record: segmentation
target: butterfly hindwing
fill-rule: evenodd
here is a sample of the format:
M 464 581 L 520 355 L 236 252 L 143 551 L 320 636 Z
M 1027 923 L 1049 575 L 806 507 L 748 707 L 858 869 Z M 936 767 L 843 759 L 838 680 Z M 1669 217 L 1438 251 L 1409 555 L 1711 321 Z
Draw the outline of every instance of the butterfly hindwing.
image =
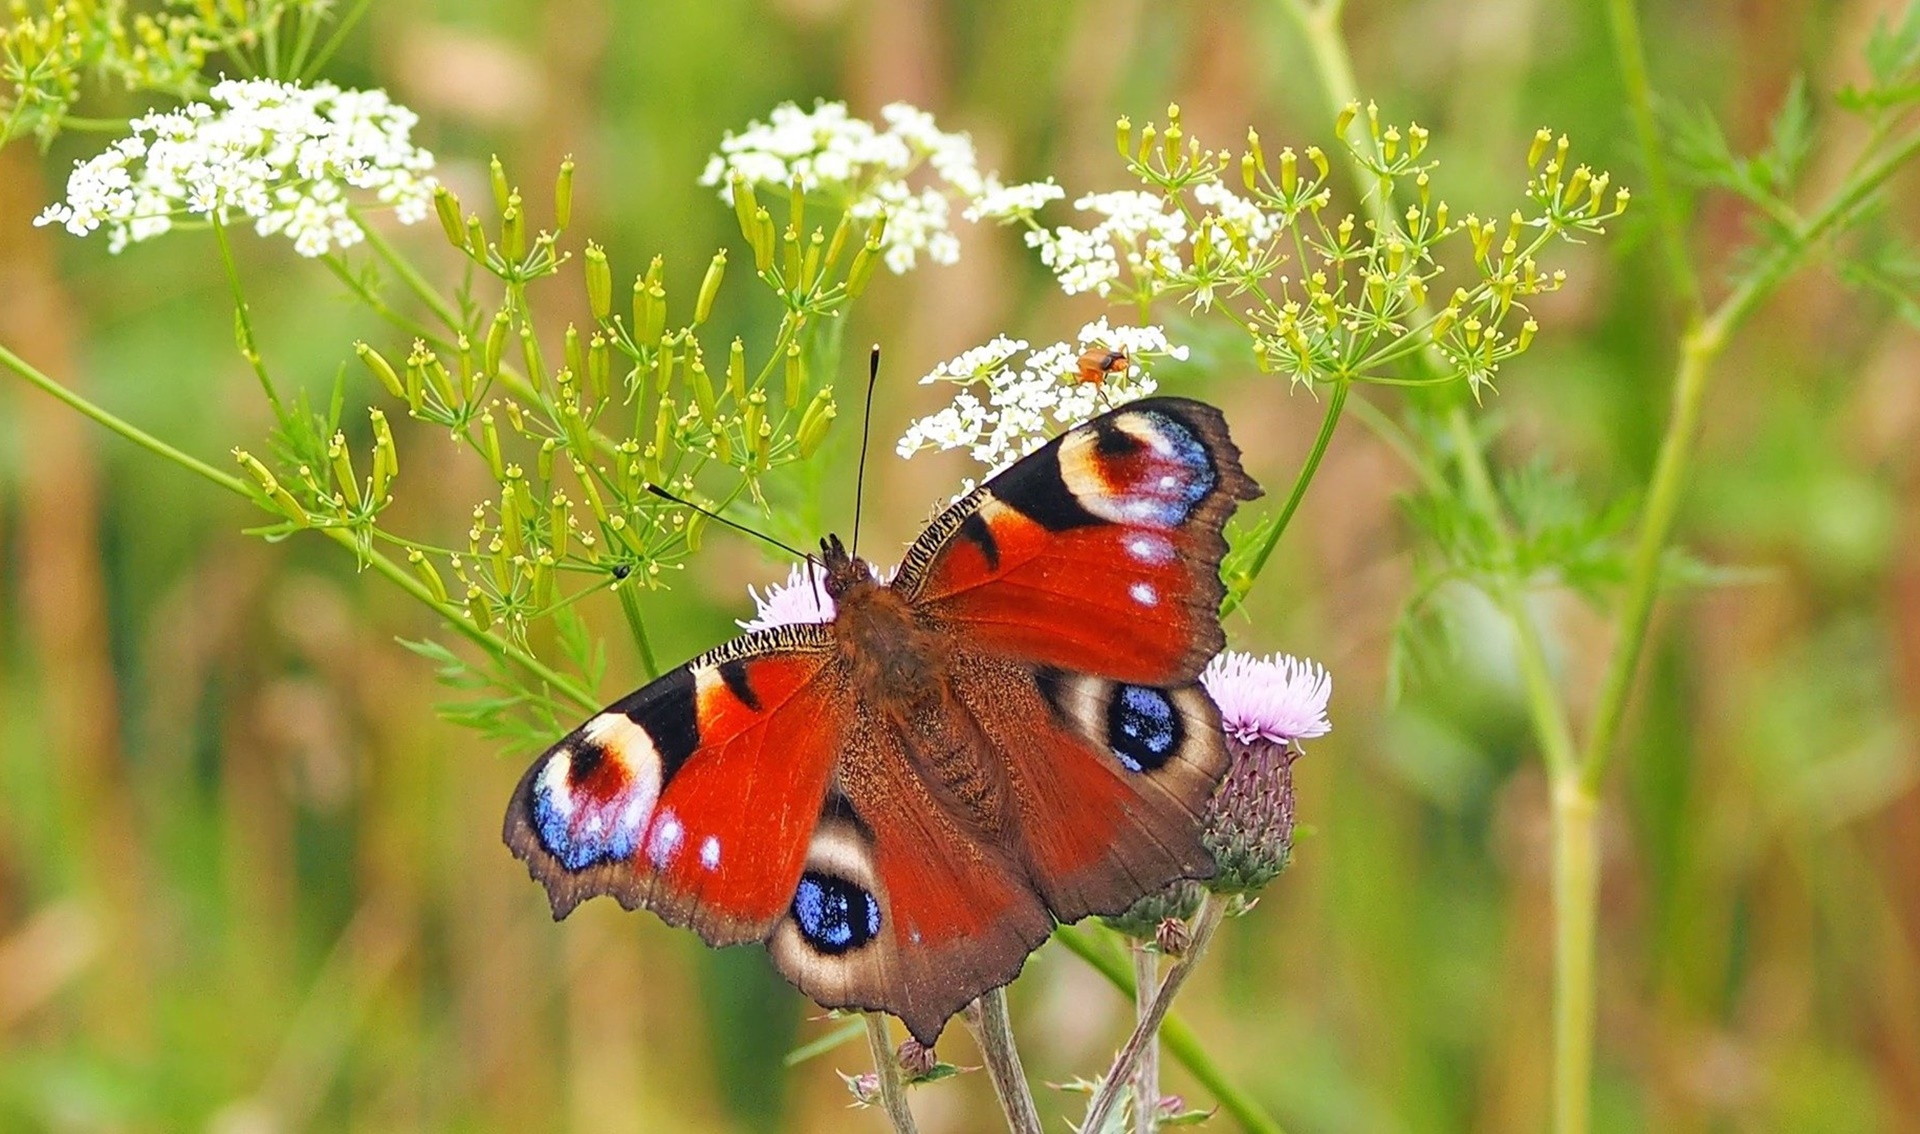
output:
M 1228 760 L 1217 710 L 1198 683 L 1161 688 L 977 657 L 956 670 L 955 690 L 976 720 L 995 757 L 1006 765 L 1019 818 L 1023 856 L 1031 882 L 1056 918 L 1066 923 L 1093 914 L 1119 914 L 1135 901 L 1177 879 L 1211 876 L 1214 864 L 1200 840 L 1201 817 Z
M 1156 686 L 1189 682 L 1224 643 L 1217 612 L 1224 592 L 1217 569 L 1225 550 L 1222 528 L 1237 502 L 1259 496 L 1216 408 L 1184 398 L 1153 398 L 1129 404 L 1066 432 L 995 477 L 940 516 L 910 549 L 894 584 L 923 610 L 949 623 L 971 648 L 1041 665 Z
M 599 713 L 543 754 L 526 772 L 507 810 L 505 842 L 546 888 L 556 919 L 590 896 L 610 894 L 628 908 L 650 908 L 671 924 L 690 926 L 714 946 L 764 939 L 789 909 L 850 716 L 850 702 L 824 626 L 781 627 L 748 635 L 677 668 Z
M 1050 935 L 1053 922 L 1012 848 L 1012 832 L 983 829 L 1007 813 L 1004 798 L 962 806 L 908 754 L 909 735 L 927 736 L 972 727 L 957 711 L 942 725 L 903 732 L 863 707 L 863 719 L 849 734 L 836 785 L 810 845 L 792 909 L 767 943 L 777 968 L 822 1006 L 885 1010 L 900 1018 L 919 1041 L 932 1046 L 947 1020 L 981 993 L 1012 981 L 1029 953 Z M 989 792 L 1004 792 L 1005 783 L 983 787 Z

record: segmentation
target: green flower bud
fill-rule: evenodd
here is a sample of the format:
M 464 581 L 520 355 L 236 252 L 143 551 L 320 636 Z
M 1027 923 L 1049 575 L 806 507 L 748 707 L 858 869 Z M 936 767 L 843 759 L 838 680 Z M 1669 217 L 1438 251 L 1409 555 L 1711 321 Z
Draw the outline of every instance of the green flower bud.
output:
M 546 385 L 546 371 L 536 335 L 530 323 L 524 321 L 519 328 L 519 336 L 528 379 L 535 390 L 544 393 Z
M 585 274 L 590 310 L 597 321 L 604 322 L 610 317 L 611 301 L 611 276 L 609 264 L 603 248 L 592 242 L 587 242 L 584 253 Z
M 496 481 L 503 479 L 505 475 L 505 470 L 496 423 L 492 411 L 483 411 L 481 416 L 482 454 L 487 460 L 490 472 Z
M 425 586 L 433 600 L 436 604 L 445 605 L 449 598 L 444 582 L 435 567 L 419 548 L 409 548 L 407 557 L 417 576 Z
M 745 353 L 743 340 L 737 336 L 730 346 L 727 370 L 728 386 L 736 403 L 743 403 L 747 398 Z
M 837 411 L 832 395 L 832 386 L 826 386 L 817 392 L 802 415 L 796 434 L 799 453 L 802 459 L 809 459 L 816 453 L 827 435 Z
M 235 448 L 233 452 L 236 459 L 257 481 L 266 495 L 287 518 L 304 526 L 309 520 L 304 508 L 278 481 L 264 464 L 243 449 Z
M 697 295 L 693 321 L 697 325 L 706 322 L 710 314 L 713 302 L 724 276 L 727 259 L 725 248 L 715 253 L 704 276 Z
M 1123 115 L 1116 122 L 1116 144 L 1119 155 L 1125 160 L 1132 154 L 1132 140 L 1133 128 L 1129 117 Z
M 357 355 L 390 394 L 397 398 L 406 398 L 405 384 L 379 352 L 363 341 L 356 341 L 354 348 Z
M 605 336 L 597 333 L 589 340 L 586 371 L 588 388 L 596 400 L 604 400 L 610 396 L 610 345 Z
M 336 432 L 328 446 L 327 454 L 331 463 L 334 478 L 353 507 L 358 508 L 362 503 L 361 490 L 353 468 L 343 432 Z
M 756 271 L 762 273 L 769 271 L 772 265 L 776 238 L 773 224 L 768 210 L 762 206 L 755 210 L 749 234 L 749 240 L 754 252 Z
M 1527 164 L 1530 170 L 1537 168 L 1553 138 L 1551 130 L 1543 127 L 1537 131 L 1530 146 L 1527 156 Z
M 507 207 L 511 193 L 500 158 L 497 154 L 491 156 L 489 164 L 489 178 L 497 210 L 503 210 Z
M 454 193 L 444 185 L 436 185 L 433 194 L 435 209 L 447 239 L 456 248 L 464 250 L 467 246 L 465 227 L 461 215 L 460 203 Z
M 716 410 L 716 399 L 713 385 L 702 360 L 696 356 L 689 363 L 689 383 L 702 418 L 709 423 L 713 421 Z
M 570 224 L 575 166 L 574 160 L 568 154 L 560 164 L 555 187 L 555 207 L 556 229 L 565 230 Z
M 797 404 L 804 388 L 805 375 L 801 347 L 796 341 L 787 346 L 785 358 L 785 382 L 784 386 L 785 404 L 790 407 Z

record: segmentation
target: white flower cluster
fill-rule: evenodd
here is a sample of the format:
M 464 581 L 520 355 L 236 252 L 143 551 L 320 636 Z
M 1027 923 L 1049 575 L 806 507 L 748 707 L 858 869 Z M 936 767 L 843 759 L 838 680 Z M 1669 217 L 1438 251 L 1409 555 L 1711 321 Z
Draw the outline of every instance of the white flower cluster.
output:
M 1186 359 L 1187 347 L 1170 345 L 1163 330 L 1156 326 L 1109 326 L 1105 317 L 1082 328 L 1076 343 L 1060 342 L 1029 352 L 1027 341 L 999 337 L 939 365 L 921 380 L 923 384 L 946 380 L 962 387 L 950 405 L 911 424 L 896 446 L 902 458 L 926 449 L 967 449 L 973 458 L 995 473 L 1037 448 L 1063 429 L 1076 425 L 1113 406 L 1152 394 L 1158 386 L 1147 372 L 1155 358 Z M 1090 347 L 1124 352 L 1129 364 L 1097 383 L 1080 381 L 1078 357 Z
M 169 231 L 178 217 L 225 218 L 234 212 L 252 218 L 259 234 L 286 234 L 301 255 L 318 256 L 364 238 L 348 207 L 348 189 L 366 190 L 408 224 L 425 218 L 431 206 L 433 156 L 409 140 L 417 116 L 379 90 L 348 91 L 326 82 L 307 87 L 265 79 L 220 81 L 210 92 L 211 103 L 196 103 L 133 120 L 132 133 L 95 158 L 78 163 L 68 180 L 66 200 L 46 208 L 35 224 L 60 224 L 78 236 L 106 227 L 112 252 Z
M 736 172 L 753 184 L 782 190 L 797 178 L 806 192 L 830 194 L 857 219 L 870 219 L 884 211 L 888 217 L 883 244 L 884 261 L 895 274 L 912 270 L 922 252 L 935 263 L 954 263 L 960 246 L 948 227 L 952 196 L 969 201 L 985 190 L 972 141 L 966 134 L 941 132 L 930 114 L 901 102 L 882 108 L 885 130 L 849 114 L 844 102 L 821 102 L 808 112 L 789 102 L 774 109 L 766 122 L 753 121 L 742 133 L 727 135 L 701 175 L 700 184 L 719 187 L 722 198 L 731 201 L 730 175 Z M 914 188 L 908 179 L 924 166 L 931 170 L 933 184 Z
M 1119 279 L 1123 263 L 1136 280 L 1150 281 L 1154 266 L 1171 273 L 1181 270 L 1180 248 L 1188 236 L 1185 216 L 1170 208 L 1163 196 L 1133 189 L 1085 195 L 1074 202 L 1075 208 L 1102 217 L 1091 230 L 1082 230 L 1066 226 L 1029 230 L 1025 243 L 1038 250 L 1042 261 L 1054 274 L 1064 292 L 1070 295 L 1091 291 L 1105 297 Z
M 1005 221 L 1030 217 L 1047 203 L 1065 198 L 1065 190 L 1050 178 L 1044 181 L 1019 184 L 1008 186 L 1001 184 L 995 175 L 988 174 L 985 179 L 983 189 L 964 213 L 966 219 L 976 222 L 986 219 Z

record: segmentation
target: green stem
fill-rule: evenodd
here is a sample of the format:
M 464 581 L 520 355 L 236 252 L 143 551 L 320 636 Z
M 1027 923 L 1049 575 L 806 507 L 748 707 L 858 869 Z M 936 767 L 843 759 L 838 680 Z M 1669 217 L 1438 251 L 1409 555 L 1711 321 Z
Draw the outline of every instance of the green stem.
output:
M 448 329 L 458 333 L 466 330 L 460 316 L 407 259 L 400 254 L 366 219 L 359 209 L 352 208 L 351 215 L 365 237 L 369 246 L 379 257 L 390 265 L 396 273 Z
M 1351 383 L 1342 379 L 1335 382 L 1325 410 L 1318 435 L 1296 478 L 1289 496 L 1276 521 L 1266 532 L 1251 561 L 1242 573 L 1230 582 L 1230 589 L 1222 605 L 1222 618 L 1239 607 L 1264 568 L 1303 499 L 1308 486 L 1314 477 L 1330 443 L 1346 402 Z
M 1609 0 L 1609 15 L 1616 56 L 1636 132 L 1669 274 L 1690 315 L 1697 317 L 1702 303 L 1699 282 L 1686 247 L 1678 204 L 1672 192 L 1665 154 L 1660 142 L 1653 107 L 1653 97 L 1635 0 Z
M 254 493 L 242 479 L 213 467 L 114 415 L 70 390 L 0 344 L 0 362 L 33 385 L 82 414 L 148 451 L 237 494 L 253 499 Z
M 1590 1089 L 1594 1044 L 1595 990 L 1595 943 L 1599 874 L 1596 796 L 1574 775 L 1553 776 L 1551 805 L 1553 856 L 1552 888 L 1554 915 L 1554 1070 L 1553 1113 L 1555 1134 L 1586 1134 L 1590 1126 Z
M 879 1084 L 883 1107 L 895 1134 L 917 1134 L 917 1128 L 906 1099 L 899 1063 L 889 1034 L 886 1015 L 876 1012 L 867 1012 L 862 1014 L 866 1023 L 867 1037 Z
M 1879 159 L 1866 164 L 1815 213 L 1780 242 L 1703 321 L 1686 334 L 1675 378 L 1670 417 L 1656 461 L 1636 541 L 1624 599 L 1616 620 L 1617 634 L 1582 754 L 1581 771 L 1588 790 L 1597 790 L 1613 752 L 1648 631 L 1668 541 L 1686 482 L 1711 367 L 1735 329 L 1796 269 L 1815 245 L 1920 151 L 1920 131 L 1889 148 Z
M 317 53 L 301 73 L 302 82 L 310 82 L 326 64 L 370 6 L 372 0 L 357 0 L 354 5 L 341 20 Z
M 1133 1078 L 1133 1126 L 1135 1134 L 1153 1134 L 1158 1127 L 1159 1079 L 1159 1045 L 1157 1032 L 1149 1038 Z M 1135 942 L 1131 948 L 1134 971 L 1136 1021 L 1143 1021 L 1152 1007 L 1152 992 L 1158 981 L 1158 955 L 1143 942 Z
M 370 567 L 439 613 L 457 631 L 496 658 L 508 659 L 588 711 L 599 707 L 599 701 L 588 691 L 517 646 L 473 625 L 461 609 L 436 601 L 423 582 L 411 572 L 379 552 L 358 546 L 351 531 L 337 527 L 314 528 L 335 542 L 363 556 Z M 104 427 L 152 453 L 252 502 L 257 499 L 254 489 L 243 479 L 219 470 L 161 440 L 72 391 L 0 345 L 0 362 L 36 387 Z
M 637 584 L 632 578 L 622 581 L 615 587 L 623 614 L 639 651 L 645 677 L 651 682 L 660 672 L 644 623 L 637 593 Z
M 228 280 L 241 342 L 241 353 L 255 374 L 275 414 L 276 420 L 284 426 L 289 419 L 267 371 L 262 357 L 258 351 L 248 303 L 245 297 L 225 224 L 216 211 L 211 222 Z
M 1253 1097 L 1233 1082 L 1207 1052 L 1191 1028 L 1179 1017 L 1170 1012 L 1161 1022 L 1159 1032 L 1164 1047 L 1216 1100 L 1249 1134 L 1284 1134 L 1282 1127 Z M 1054 939 L 1085 962 L 1131 999 L 1135 994 L 1134 982 L 1127 963 L 1091 939 L 1087 932 L 1063 925 L 1054 933 Z

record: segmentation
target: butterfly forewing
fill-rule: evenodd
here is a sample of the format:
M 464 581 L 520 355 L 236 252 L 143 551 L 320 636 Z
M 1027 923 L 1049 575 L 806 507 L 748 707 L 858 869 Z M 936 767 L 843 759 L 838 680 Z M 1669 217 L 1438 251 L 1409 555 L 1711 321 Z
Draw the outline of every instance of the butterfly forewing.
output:
M 795 626 L 749 635 L 676 669 L 593 717 L 532 764 L 508 808 L 503 836 L 547 890 L 557 919 L 587 897 L 609 893 L 628 908 L 649 907 L 672 924 L 691 926 L 711 945 L 763 940 L 787 911 L 851 715 L 849 696 L 825 626 Z

